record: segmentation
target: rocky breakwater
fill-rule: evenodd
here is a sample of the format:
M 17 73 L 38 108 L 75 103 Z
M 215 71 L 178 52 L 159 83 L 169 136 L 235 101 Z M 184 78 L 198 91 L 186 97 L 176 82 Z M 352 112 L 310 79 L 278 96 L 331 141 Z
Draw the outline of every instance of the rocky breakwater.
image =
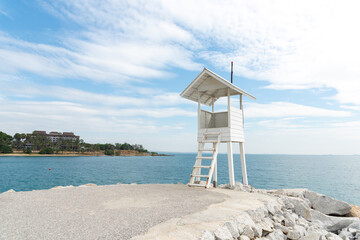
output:
M 234 239 L 247 240 L 255 239 L 270 240 L 339 240 L 360 240 L 360 219 L 357 217 L 344 217 L 348 216 L 352 208 L 348 203 L 305 189 L 292 189 L 272 190 L 268 191 L 255 189 L 250 186 L 244 186 L 240 183 L 236 183 L 236 187 L 232 188 L 235 191 L 243 191 L 260 193 L 270 195 L 274 197 L 276 201 L 268 202 L 264 202 L 264 207 L 253 210 L 249 210 L 220 226 L 214 231 L 207 230 L 203 232 L 201 240 L 230 240 Z M 220 188 L 230 188 L 226 185 L 221 185 Z

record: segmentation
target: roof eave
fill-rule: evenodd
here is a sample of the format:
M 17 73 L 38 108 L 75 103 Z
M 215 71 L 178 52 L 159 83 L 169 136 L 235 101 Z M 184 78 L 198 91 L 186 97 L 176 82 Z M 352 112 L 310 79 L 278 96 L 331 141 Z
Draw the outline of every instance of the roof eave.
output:
M 180 96 L 187 99 L 197 102 L 198 101 L 196 101 L 185 96 L 185 93 L 191 89 L 192 87 L 205 72 L 206 72 L 210 75 L 218 80 L 228 87 L 231 88 L 239 93 L 247 96 L 255 100 L 257 98 L 250 94 L 236 86 L 220 76 L 210 70 L 206 68 L 204 68 L 192 82 L 180 93 Z M 202 104 L 204 104 L 210 106 L 211 104 L 212 103 L 207 104 L 206 102 Z

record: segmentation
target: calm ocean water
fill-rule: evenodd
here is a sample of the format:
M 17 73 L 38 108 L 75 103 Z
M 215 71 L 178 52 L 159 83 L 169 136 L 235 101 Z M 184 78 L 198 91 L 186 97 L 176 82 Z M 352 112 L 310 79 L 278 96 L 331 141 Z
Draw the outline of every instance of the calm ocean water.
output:
M 48 189 L 55 186 L 78 185 L 90 183 L 101 185 L 120 183 L 136 183 L 140 184 L 149 183 L 187 183 L 193 166 L 196 154 L 175 153 L 175 156 L 157 157 L 0 157 L 0 193 L 12 189 L 19 191 L 27 191 L 37 189 Z M 360 156 L 341 156 L 325 155 L 321 156 L 299 155 L 256 155 L 246 154 L 249 183 L 257 188 L 269 189 L 284 188 L 307 188 L 360 206 Z M 220 153 L 218 165 L 218 178 L 219 184 L 228 182 L 227 155 Z M 234 154 L 236 181 L 241 181 L 240 156 Z

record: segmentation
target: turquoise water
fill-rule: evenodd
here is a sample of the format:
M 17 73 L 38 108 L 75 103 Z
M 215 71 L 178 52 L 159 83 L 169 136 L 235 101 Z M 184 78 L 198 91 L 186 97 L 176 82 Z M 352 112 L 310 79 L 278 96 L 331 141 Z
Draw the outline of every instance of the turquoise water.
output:
M 157 157 L 25 157 L 0 157 L 0 193 L 12 189 L 19 191 L 25 191 L 37 189 L 47 189 L 57 186 L 72 185 L 76 186 L 88 183 L 94 183 L 100 185 L 120 183 L 187 183 L 194 164 L 195 154 L 177 154 L 173 156 Z M 256 155 L 246 154 L 249 183 L 257 188 L 271 189 L 282 188 L 307 188 L 360 206 L 360 156 L 340 156 L 326 155 L 322 156 L 296 155 Z M 228 182 L 227 155 L 220 153 L 218 162 L 218 180 L 220 184 Z M 241 181 L 240 156 L 234 154 L 236 181 Z

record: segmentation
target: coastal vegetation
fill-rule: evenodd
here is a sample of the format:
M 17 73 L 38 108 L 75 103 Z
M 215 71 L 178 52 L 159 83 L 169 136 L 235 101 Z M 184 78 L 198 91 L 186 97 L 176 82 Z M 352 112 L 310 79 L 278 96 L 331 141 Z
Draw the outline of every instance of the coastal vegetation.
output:
M 0 131 L 0 153 L 4 154 L 15 153 L 20 153 L 29 154 L 33 153 L 42 154 L 73 154 L 96 155 L 121 156 L 124 155 L 159 155 L 154 152 L 150 152 L 140 144 L 118 143 L 113 144 L 109 143 L 102 144 L 100 143 L 93 144 L 84 142 L 81 138 L 71 139 L 64 139 L 60 138 L 55 142 L 45 135 L 39 134 L 35 130 L 32 134 L 21 133 L 17 133 L 12 136 Z
M 0 131 L 0 153 L 11 153 L 13 152 L 11 147 L 10 144 L 11 146 L 12 137 L 9 135 Z

